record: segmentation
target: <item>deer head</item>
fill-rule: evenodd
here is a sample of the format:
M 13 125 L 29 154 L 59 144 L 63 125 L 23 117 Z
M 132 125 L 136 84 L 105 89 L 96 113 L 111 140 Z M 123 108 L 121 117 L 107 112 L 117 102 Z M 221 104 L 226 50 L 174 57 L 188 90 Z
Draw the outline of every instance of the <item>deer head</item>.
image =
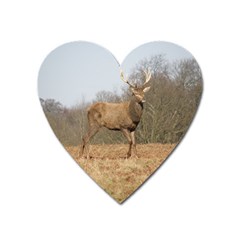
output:
M 151 78 L 151 73 L 149 69 L 148 69 L 147 73 L 144 69 L 144 71 L 146 78 L 144 84 L 140 87 L 135 86 L 130 83 L 124 76 L 122 69 L 120 75 L 122 80 L 130 86 L 130 89 L 132 93 L 136 98 L 137 102 L 145 102 L 144 95 L 144 94 L 150 90 L 150 87 L 146 87 L 146 85 L 149 81 Z

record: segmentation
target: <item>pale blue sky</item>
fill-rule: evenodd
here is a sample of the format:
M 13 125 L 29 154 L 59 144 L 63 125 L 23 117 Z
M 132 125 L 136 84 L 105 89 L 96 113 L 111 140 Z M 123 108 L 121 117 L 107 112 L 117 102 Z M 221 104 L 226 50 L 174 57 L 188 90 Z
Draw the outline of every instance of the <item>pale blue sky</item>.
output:
M 65 44 L 52 51 L 46 58 L 42 64 L 39 72 L 38 81 L 38 89 L 39 97 L 44 98 L 42 99 L 52 98 L 60 102 L 65 106 L 72 106 L 81 102 L 83 98 L 87 101 L 91 101 L 95 96 L 96 93 L 101 90 L 107 90 L 120 92 L 122 86 L 127 85 L 120 79 L 119 68 L 119 64 L 115 57 L 106 49 L 93 43 L 79 41 Z M 172 61 L 184 58 L 189 58 L 193 57 L 188 51 L 181 47 L 172 43 L 166 42 L 150 42 L 135 49 L 127 56 L 121 65 L 121 67 L 127 75 L 132 68 L 141 60 L 158 54 L 163 54 L 167 60 Z

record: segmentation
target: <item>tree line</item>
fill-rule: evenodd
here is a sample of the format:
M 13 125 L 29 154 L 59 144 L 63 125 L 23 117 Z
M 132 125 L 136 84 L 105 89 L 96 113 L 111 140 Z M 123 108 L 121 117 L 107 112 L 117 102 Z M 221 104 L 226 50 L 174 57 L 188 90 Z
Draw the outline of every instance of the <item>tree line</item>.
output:
M 131 72 L 128 78 L 130 82 L 139 85 L 143 83 L 145 79 L 144 70 L 148 68 L 152 71 L 152 76 L 149 84 L 151 87 L 150 91 L 146 94 L 143 114 L 139 125 L 136 130 L 136 136 L 137 142 L 141 144 L 152 143 L 177 143 L 185 134 L 196 112 L 201 96 L 203 85 L 201 71 L 195 59 L 184 59 L 169 63 L 163 55 L 157 55 L 147 59 L 141 60 Z M 62 144 L 66 146 L 73 145 L 79 145 L 83 136 L 87 130 L 88 126 L 87 121 L 87 108 L 94 102 L 117 102 L 128 101 L 132 95 L 126 85 L 119 94 L 109 91 L 99 91 L 92 102 L 82 102 L 74 106 L 70 107 L 63 106 L 62 104 L 54 99 L 40 99 L 43 110 L 55 134 Z M 90 141 L 94 144 L 126 143 L 126 139 L 123 137 L 121 132 L 117 132 L 103 129 Z

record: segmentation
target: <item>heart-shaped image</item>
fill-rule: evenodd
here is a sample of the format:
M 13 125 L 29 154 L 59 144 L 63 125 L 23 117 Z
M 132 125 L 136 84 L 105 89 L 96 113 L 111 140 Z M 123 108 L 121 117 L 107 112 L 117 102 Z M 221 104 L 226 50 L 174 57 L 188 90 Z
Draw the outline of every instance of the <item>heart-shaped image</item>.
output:
M 166 159 L 182 139 L 190 125 L 200 102 L 203 86 L 201 71 L 198 64 L 191 54 L 183 48 L 175 44 L 167 42 L 151 42 L 143 45 L 132 51 L 120 65 L 109 51 L 98 45 L 88 42 L 79 41 L 65 44 L 52 51 L 43 62 L 39 72 L 38 83 L 38 92 L 42 108 L 49 123 L 57 138 L 72 157 L 96 183 L 118 202 L 122 203 L 152 175 Z

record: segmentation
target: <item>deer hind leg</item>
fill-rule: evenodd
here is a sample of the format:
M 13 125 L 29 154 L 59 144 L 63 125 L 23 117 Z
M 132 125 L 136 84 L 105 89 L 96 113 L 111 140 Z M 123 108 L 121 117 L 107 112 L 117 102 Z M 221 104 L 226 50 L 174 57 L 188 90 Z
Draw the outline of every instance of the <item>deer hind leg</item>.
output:
M 86 145 L 95 134 L 99 131 L 100 127 L 97 125 L 93 126 L 91 126 L 88 131 L 84 136 L 82 140 L 82 143 L 80 147 L 79 153 L 79 157 L 82 157 L 84 153 L 84 150 Z M 89 152 L 88 154 L 88 159 L 89 157 Z
M 131 155 L 132 144 L 132 140 L 131 136 L 130 131 L 126 129 L 123 129 L 121 130 L 123 134 L 127 139 L 129 143 L 129 149 L 127 154 L 127 158 L 129 158 Z

